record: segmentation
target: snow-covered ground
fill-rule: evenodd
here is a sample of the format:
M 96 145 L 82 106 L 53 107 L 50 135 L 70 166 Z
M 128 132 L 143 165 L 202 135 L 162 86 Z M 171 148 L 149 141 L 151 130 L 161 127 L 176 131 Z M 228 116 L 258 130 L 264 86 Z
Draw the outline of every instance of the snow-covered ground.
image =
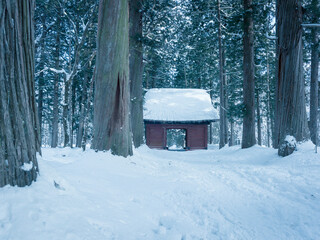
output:
M 148 239 L 184 240 L 197 239 L 269 239 L 320 239 L 320 154 L 315 154 L 311 142 L 298 146 L 299 150 L 292 155 L 284 158 L 278 157 L 275 150 L 256 146 L 250 149 L 242 150 L 236 147 L 219 150 L 213 147 L 208 150 L 180 152 L 152 150 L 144 146 L 136 150 L 133 157 L 127 158 L 116 157 L 108 153 L 90 151 L 84 152 L 78 149 L 43 149 L 43 157 L 39 159 L 41 174 L 36 182 L 29 188 L 7 187 L 0 189 L 0 240 L 69 240 Z

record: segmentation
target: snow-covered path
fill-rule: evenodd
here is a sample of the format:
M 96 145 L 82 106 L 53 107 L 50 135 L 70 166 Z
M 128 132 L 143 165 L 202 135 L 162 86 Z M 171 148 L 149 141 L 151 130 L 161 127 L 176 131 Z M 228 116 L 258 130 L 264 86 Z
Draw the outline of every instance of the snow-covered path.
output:
M 299 147 L 299 151 L 286 158 L 278 157 L 275 150 L 255 146 L 250 149 L 242 150 L 237 147 L 227 148 L 220 150 L 213 148 L 207 151 L 174 152 L 151 150 L 145 147 L 135 150 L 134 156 L 127 159 L 113 156 L 108 153 L 96 153 L 92 150 L 85 152 L 73 149 L 43 149 L 43 157 L 39 160 L 41 175 L 36 183 L 26 189 L 7 187 L 0 189 L 0 239 L 10 240 L 81 239 L 95 240 L 116 239 L 185 239 L 320 239 L 320 154 L 315 154 L 310 142 Z

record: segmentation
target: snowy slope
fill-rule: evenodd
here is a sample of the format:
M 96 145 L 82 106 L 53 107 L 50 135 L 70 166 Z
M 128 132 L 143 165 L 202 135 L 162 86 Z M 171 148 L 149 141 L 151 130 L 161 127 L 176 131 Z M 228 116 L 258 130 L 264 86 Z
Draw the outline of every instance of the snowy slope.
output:
M 193 121 L 214 120 L 219 119 L 217 110 L 213 108 L 210 97 L 206 90 L 200 89 L 190 89 L 168 88 L 156 88 L 152 89 L 149 89 L 145 95 L 144 112 L 144 120 L 169 121 Z
M 126 158 L 116 157 L 108 153 L 70 149 L 43 149 L 43 156 L 39 161 L 41 173 L 36 183 L 27 188 L 7 187 L 0 189 L 0 240 L 68 240 L 149 239 L 175 239 L 179 240 L 202 239 L 320 239 L 320 154 L 314 154 L 312 144 L 307 143 L 299 147 L 299 151 L 286 158 L 278 157 L 275 150 L 256 146 L 250 149 L 242 150 L 237 147 L 218 150 L 213 147 L 208 150 L 181 152 L 151 150 L 145 147 L 135 150 L 134 157 Z

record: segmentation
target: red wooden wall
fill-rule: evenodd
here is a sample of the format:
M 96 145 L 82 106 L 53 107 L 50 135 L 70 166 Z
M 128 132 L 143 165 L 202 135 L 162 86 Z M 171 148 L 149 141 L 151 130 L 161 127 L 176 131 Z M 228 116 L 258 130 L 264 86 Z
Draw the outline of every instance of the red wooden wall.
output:
M 186 142 L 187 150 L 202 149 L 207 149 L 208 133 L 208 124 L 150 124 L 146 123 L 146 144 L 151 148 L 166 149 L 167 129 L 186 129 Z

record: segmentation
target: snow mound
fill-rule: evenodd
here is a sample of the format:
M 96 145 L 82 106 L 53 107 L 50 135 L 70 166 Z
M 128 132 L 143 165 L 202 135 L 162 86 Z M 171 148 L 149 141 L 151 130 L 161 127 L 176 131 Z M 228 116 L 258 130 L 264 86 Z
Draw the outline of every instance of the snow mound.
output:
M 284 141 L 280 146 L 278 151 L 279 155 L 284 157 L 289 155 L 293 153 L 296 149 L 297 151 L 297 143 L 295 137 L 290 135 L 287 135 L 284 140 Z

